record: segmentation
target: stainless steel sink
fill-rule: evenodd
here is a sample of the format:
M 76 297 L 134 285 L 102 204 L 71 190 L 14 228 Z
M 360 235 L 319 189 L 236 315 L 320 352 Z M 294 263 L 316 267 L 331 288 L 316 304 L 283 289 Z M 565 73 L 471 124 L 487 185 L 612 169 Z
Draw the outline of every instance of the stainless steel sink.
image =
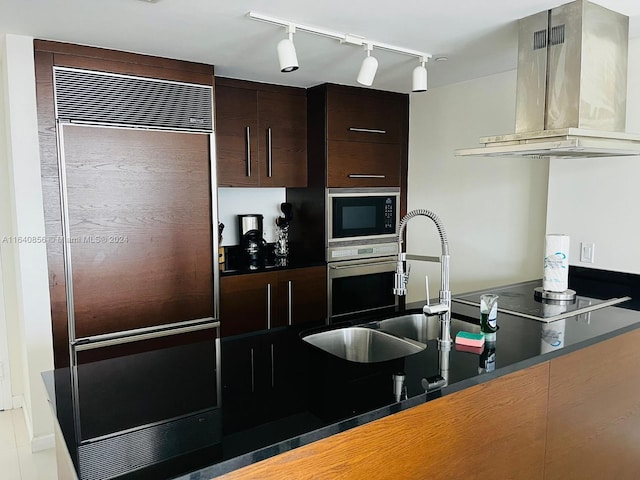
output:
M 346 327 L 308 335 L 301 338 L 306 342 L 342 359 L 359 363 L 372 363 L 386 361 L 408 356 L 419 352 L 425 349 L 427 345 L 407 339 L 399 338 L 384 332 L 364 327 Z
M 376 322 L 377 327 L 380 331 L 389 333 L 396 336 L 414 340 L 422 343 L 426 343 L 430 340 L 434 340 L 438 338 L 439 330 L 439 316 L 428 316 L 423 313 L 415 313 L 389 318 Z M 476 333 L 480 333 L 480 327 L 478 325 L 451 318 L 451 335 L 454 339 L 457 332 L 462 330 Z

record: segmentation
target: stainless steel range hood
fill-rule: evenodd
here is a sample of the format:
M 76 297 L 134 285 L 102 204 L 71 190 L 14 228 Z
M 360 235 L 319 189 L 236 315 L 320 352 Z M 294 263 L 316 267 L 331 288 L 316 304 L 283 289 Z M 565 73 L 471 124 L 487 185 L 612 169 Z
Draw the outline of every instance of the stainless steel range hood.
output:
M 585 0 L 579 0 L 521 19 L 519 23 L 519 36 L 515 133 L 481 138 L 480 142 L 485 147 L 457 150 L 456 155 L 523 157 L 603 157 L 640 155 L 640 134 L 625 134 L 628 48 L 628 17 Z

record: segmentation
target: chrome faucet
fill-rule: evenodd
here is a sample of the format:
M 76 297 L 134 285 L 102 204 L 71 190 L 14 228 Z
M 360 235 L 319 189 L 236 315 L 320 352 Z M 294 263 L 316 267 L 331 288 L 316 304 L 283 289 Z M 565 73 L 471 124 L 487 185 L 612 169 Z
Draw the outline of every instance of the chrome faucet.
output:
M 417 216 L 424 216 L 429 218 L 435 223 L 440 237 L 442 253 L 440 257 L 441 271 L 441 285 L 439 293 L 439 303 L 432 305 L 429 302 L 428 285 L 426 303 L 422 311 L 427 315 L 438 315 L 440 320 L 440 332 L 438 340 L 438 348 L 440 352 L 440 364 L 441 376 L 444 377 L 445 385 L 448 377 L 449 363 L 449 352 L 453 346 L 450 333 L 451 313 L 451 293 L 449 283 L 449 264 L 450 260 L 448 242 L 445 230 L 438 216 L 429 210 L 419 209 L 408 212 L 400 221 L 397 238 L 398 246 L 398 258 L 394 284 L 394 295 L 403 296 L 407 294 L 408 272 L 404 272 L 404 263 L 407 259 L 407 255 L 402 248 L 404 230 L 409 220 Z M 414 256 L 415 259 L 424 259 L 429 260 L 429 258 Z

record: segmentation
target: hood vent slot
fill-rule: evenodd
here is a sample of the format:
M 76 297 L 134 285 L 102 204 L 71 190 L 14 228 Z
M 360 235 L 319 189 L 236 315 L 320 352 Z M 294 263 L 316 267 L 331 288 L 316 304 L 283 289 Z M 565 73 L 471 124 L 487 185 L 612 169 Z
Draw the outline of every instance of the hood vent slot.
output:
M 563 44 L 565 41 L 565 25 L 563 24 L 561 25 L 554 26 L 551 28 L 550 41 L 551 46 Z
M 92 71 L 58 67 L 54 67 L 56 118 L 66 121 L 84 123 L 205 132 L 211 132 L 213 127 L 212 117 L 213 93 L 211 86 L 192 84 Z
M 533 49 L 536 50 L 543 49 L 547 47 L 547 30 L 545 29 L 534 32 L 534 36 Z

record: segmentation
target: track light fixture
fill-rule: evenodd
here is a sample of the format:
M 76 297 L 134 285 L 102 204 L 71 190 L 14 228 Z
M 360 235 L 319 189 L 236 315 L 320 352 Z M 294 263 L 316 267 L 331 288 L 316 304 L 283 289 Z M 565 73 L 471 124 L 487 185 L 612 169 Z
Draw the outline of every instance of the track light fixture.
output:
M 378 66 L 378 62 L 376 58 L 370 55 L 372 50 L 373 50 L 373 46 L 370 44 L 365 44 L 365 48 L 367 55 L 364 59 L 361 66 L 359 73 L 357 77 L 357 82 L 361 84 L 367 86 L 371 86 L 373 82 Z
M 293 35 L 297 30 L 339 40 L 343 44 L 349 44 L 364 47 L 368 54 L 363 61 L 356 81 L 362 85 L 371 86 L 378 68 L 378 60 L 370 54 L 374 47 L 396 53 L 418 57 L 420 64 L 413 71 L 412 91 L 417 92 L 427 91 L 427 73 L 425 65 L 431 54 L 404 48 L 366 39 L 359 36 L 332 31 L 322 28 L 299 24 L 250 11 L 247 16 L 252 19 L 285 27 L 289 38 L 279 41 L 277 48 L 281 72 L 289 72 L 297 70 L 299 66 L 293 41 Z
M 422 92 L 427 91 L 427 72 L 425 64 L 426 64 L 426 58 L 421 57 L 419 60 L 421 65 L 415 67 L 413 71 L 412 80 L 412 92 Z
M 293 41 L 293 35 L 296 29 L 294 25 L 286 25 L 286 33 L 288 34 L 288 38 L 281 40 L 277 46 L 277 51 L 281 72 L 291 72 L 297 70 L 299 67 L 295 47 Z

